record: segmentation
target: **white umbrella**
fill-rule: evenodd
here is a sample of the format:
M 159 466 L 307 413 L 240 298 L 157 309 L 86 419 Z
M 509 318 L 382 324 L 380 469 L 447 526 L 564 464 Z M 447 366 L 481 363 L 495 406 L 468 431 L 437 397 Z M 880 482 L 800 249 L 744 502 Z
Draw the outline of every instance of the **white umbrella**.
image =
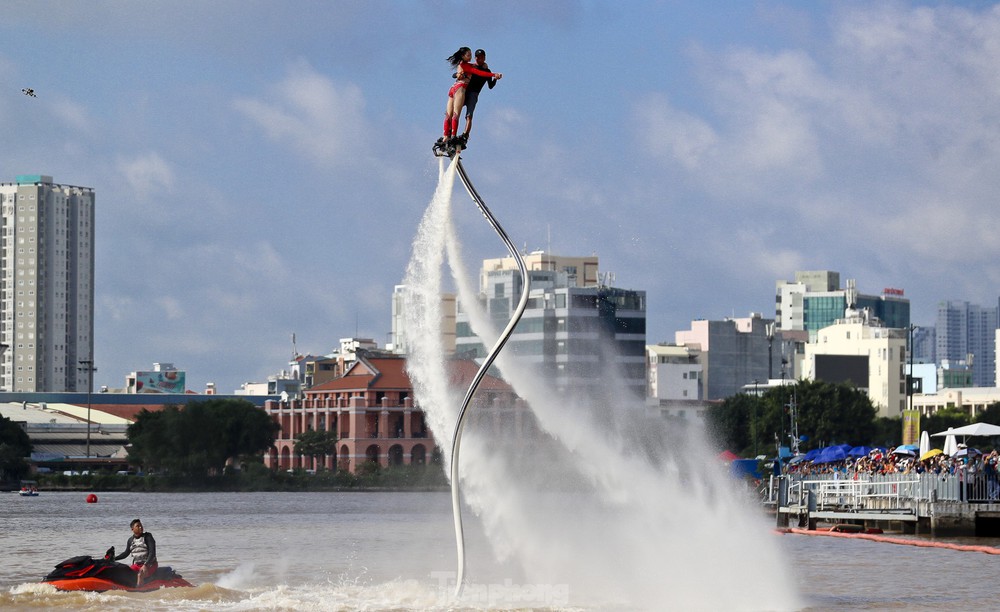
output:
M 932 436 L 946 436 L 950 435 L 963 436 L 1000 436 L 1000 426 L 994 425 L 987 423 L 979 422 L 973 424 L 957 428 L 949 428 L 948 431 L 932 434 Z
M 930 443 L 929 436 L 928 432 L 925 430 L 921 432 L 919 444 L 919 455 L 922 456 L 927 453 L 930 449 Z
M 954 435 L 948 434 L 944 444 L 943 453 L 950 457 L 955 455 L 959 449 L 956 437 Z
M 965 447 L 958 450 L 954 455 L 954 457 L 962 457 L 979 455 L 983 454 L 977 449 Z

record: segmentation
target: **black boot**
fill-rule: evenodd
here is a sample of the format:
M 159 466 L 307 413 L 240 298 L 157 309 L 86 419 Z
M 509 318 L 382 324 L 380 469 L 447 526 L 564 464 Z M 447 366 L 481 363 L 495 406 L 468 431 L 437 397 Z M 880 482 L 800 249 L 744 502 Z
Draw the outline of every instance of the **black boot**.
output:
M 433 144 L 432 150 L 436 156 L 444 156 L 448 154 L 448 142 L 446 137 L 442 136 Z

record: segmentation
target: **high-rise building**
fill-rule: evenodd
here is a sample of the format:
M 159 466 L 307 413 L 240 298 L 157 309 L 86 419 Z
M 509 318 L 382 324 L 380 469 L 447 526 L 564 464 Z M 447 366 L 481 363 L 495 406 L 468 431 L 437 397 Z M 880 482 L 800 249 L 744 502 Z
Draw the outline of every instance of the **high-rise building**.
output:
M 995 334 L 998 327 L 998 308 L 982 306 L 963 301 L 944 301 L 939 303 L 936 326 L 936 358 L 939 364 L 946 360 L 952 363 L 964 362 L 972 371 L 972 385 L 976 387 L 991 387 L 995 385 Z
M 808 332 L 810 339 L 814 339 L 818 331 L 843 318 L 846 310 L 866 310 L 891 328 L 908 328 L 910 324 L 910 304 L 901 289 L 887 288 L 879 295 L 858 294 L 854 279 L 848 279 L 846 288 L 840 288 L 840 273 L 831 271 L 796 271 L 794 282 L 780 281 L 776 282 L 776 326 L 780 331 L 804 330 Z
M 724 399 L 740 392 L 745 385 L 752 384 L 756 381 L 765 385 L 781 371 L 782 339 L 780 332 L 775 334 L 774 321 L 762 318 L 761 313 L 751 313 L 750 317 L 719 320 L 696 320 L 691 322 L 691 330 L 675 331 L 675 344 L 696 351 L 696 361 L 701 367 L 700 379 L 701 397 L 709 401 Z
M 934 326 L 921 326 L 915 328 L 913 332 L 913 356 L 914 363 L 931 364 L 936 363 L 936 331 Z
M 776 313 L 775 322 L 778 329 L 783 331 L 804 330 L 804 307 L 803 298 L 806 293 L 817 293 L 838 291 L 840 287 L 840 272 L 822 270 L 824 271 L 796 271 L 794 283 L 782 280 L 776 282 Z
M 535 251 L 522 256 L 527 271 L 553 271 L 566 273 L 566 286 L 581 287 L 594 287 L 599 285 L 599 258 L 595 255 L 583 257 L 575 257 L 555 255 L 542 251 Z M 517 270 L 518 266 L 513 256 L 484 260 L 482 265 L 480 283 L 484 288 L 489 282 L 489 275 L 494 272 L 505 270 Z
M 49 175 L 21 175 L 12 183 L 0 183 L 0 206 L 2 210 L 2 249 L 0 253 L 0 347 L 0 389 L 17 392 L 59 392 L 88 390 L 93 367 L 94 243 L 95 195 L 92 188 L 55 184 Z
M 517 358 L 530 363 L 560 391 L 581 392 L 606 388 L 601 375 L 616 371 L 628 389 L 637 397 L 644 397 L 646 389 L 645 350 L 646 292 L 609 287 L 600 283 L 596 258 L 573 258 L 530 254 L 547 263 L 543 266 L 532 266 L 528 273 L 531 285 L 527 307 L 506 346 Z M 503 329 L 517 305 L 522 286 L 521 276 L 510 257 L 510 262 L 499 260 L 485 260 L 481 276 L 480 301 L 497 330 Z M 456 330 L 456 352 L 474 352 L 477 357 L 485 357 L 487 349 L 472 331 L 466 307 L 459 303 Z

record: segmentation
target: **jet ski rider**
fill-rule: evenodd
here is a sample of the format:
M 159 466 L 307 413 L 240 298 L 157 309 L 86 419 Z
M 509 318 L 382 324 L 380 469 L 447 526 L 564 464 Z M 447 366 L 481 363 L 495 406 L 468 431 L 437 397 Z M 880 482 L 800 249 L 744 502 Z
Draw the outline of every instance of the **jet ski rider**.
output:
M 156 545 L 153 536 L 149 533 L 144 531 L 141 521 L 137 518 L 132 521 L 130 525 L 133 535 L 128 538 L 125 551 L 115 557 L 116 561 L 124 558 L 131 554 L 133 555 L 131 569 L 137 572 L 136 587 L 140 586 L 145 580 L 155 572 L 158 567 L 156 556 Z

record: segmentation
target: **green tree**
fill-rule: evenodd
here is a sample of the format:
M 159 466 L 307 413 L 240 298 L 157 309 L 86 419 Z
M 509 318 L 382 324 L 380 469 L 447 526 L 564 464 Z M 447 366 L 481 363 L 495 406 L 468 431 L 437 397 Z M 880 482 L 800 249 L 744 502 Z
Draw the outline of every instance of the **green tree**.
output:
M 819 381 L 800 381 L 796 387 L 799 430 L 810 437 L 816 447 L 837 443 L 846 443 L 857 444 L 870 443 L 875 431 L 875 420 L 877 411 L 867 394 L 847 384 L 835 384 Z
M 751 427 L 753 410 L 758 399 L 750 395 L 741 393 L 727 398 L 720 403 L 711 405 L 707 412 L 707 424 L 710 432 L 715 440 L 719 450 L 729 450 L 735 453 L 745 456 L 753 452 L 753 445 Z
M 29 436 L 21 427 L 10 419 L 0 416 L 0 481 L 13 480 L 19 480 L 29 472 L 30 467 L 24 458 L 31 454 L 32 448 Z
M 936 411 L 934 414 L 921 418 L 921 429 L 932 434 L 945 431 L 950 427 L 956 428 L 970 424 L 968 415 L 965 410 L 959 407 L 947 407 Z
M 896 417 L 892 418 L 886 417 L 880 417 L 875 420 L 873 430 L 873 434 L 868 440 L 870 446 L 889 448 L 890 447 L 897 446 L 902 443 L 902 417 Z M 921 429 L 927 429 L 922 422 Z
M 735 395 L 710 408 L 707 417 L 709 427 L 721 447 L 745 456 L 753 455 L 756 447 L 757 452 L 772 454 L 776 439 L 786 446 L 791 429 L 789 407 L 794 392 L 797 408 L 798 433 L 808 437 L 807 448 L 839 442 L 858 444 L 870 444 L 878 431 L 875 421 L 877 411 L 866 394 L 846 384 L 834 384 L 818 381 L 800 381 L 794 386 L 777 387 L 769 390 L 759 398 L 748 394 Z M 753 438 L 756 431 L 756 446 Z
M 979 413 L 976 419 L 977 422 L 982 422 L 1000 426 L 1000 402 L 999 402 L 988 405 L 986 409 Z
M 335 453 L 338 437 L 335 431 L 311 430 L 311 429 L 304 432 L 297 437 L 294 446 L 294 451 L 298 454 L 315 459 L 327 456 Z
M 222 472 L 227 462 L 256 456 L 267 450 L 273 443 L 279 427 L 265 412 L 246 400 L 227 399 L 188 402 L 183 408 L 173 405 L 156 412 L 144 410 L 137 415 L 136 422 L 129 426 L 130 460 L 151 469 L 165 469 L 173 473 L 196 476 Z

